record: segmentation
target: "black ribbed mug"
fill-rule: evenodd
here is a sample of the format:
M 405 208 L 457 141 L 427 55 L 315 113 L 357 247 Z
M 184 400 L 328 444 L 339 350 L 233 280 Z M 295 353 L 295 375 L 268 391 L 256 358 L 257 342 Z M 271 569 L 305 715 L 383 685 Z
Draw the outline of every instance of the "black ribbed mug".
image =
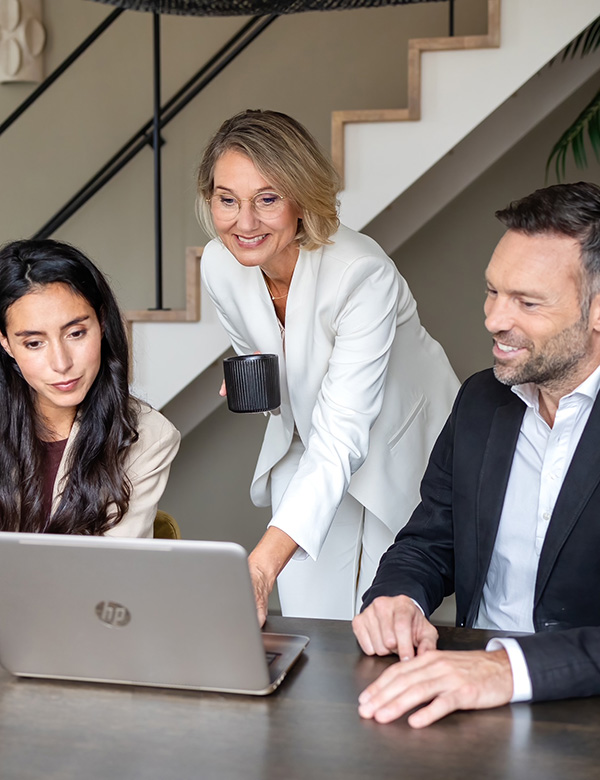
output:
M 251 413 L 269 411 L 277 408 L 281 405 L 278 360 L 278 356 L 274 354 L 255 354 L 249 355 L 236 356 L 224 359 L 223 366 L 228 406 L 231 411 L 238 413 Z

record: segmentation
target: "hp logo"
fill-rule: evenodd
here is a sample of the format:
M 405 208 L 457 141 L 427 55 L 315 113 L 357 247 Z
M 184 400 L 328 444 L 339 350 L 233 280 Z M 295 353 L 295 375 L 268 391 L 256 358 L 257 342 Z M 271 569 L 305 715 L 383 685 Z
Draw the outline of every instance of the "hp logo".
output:
M 113 627 L 122 627 L 127 625 L 131 619 L 131 615 L 128 609 L 122 605 L 114 602 L 108 602 L 102 601 L 97 604 L 95 608 L 96 614 L 101 621 L 107 625 Z

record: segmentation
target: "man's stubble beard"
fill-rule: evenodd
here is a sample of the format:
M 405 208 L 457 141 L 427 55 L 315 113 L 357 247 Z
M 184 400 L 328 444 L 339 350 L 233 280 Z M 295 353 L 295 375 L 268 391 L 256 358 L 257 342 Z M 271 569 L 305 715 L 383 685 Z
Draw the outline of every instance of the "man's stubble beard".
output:
M 533 383 L 537 385 L 561 384 L 576 372 L 576 368 L 588 354 L 588 343 L 589 339 L 586 320 L 582 317 L 570 327 L 566 328 L 548 340 L 539 353 L 531 353 L 528 359 L 521 365 L 513 367 L 509 365 L 503 365 L 496 359 L 494 367 L 494 373 L 497 380 L 509 386 L 528 383 Z

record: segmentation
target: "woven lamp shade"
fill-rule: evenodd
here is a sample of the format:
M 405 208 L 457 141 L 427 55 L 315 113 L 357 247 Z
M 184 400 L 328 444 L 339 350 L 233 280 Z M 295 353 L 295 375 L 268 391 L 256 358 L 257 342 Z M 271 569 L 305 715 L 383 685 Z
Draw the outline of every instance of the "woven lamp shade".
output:
M 259 0 L 101 0 L 95 0 L 118 8 L 166 14 L 205 16 L 259 16 L 271 14 L 290 14 L 308 11 L 322 11 L 372 7 L 379 7 L 430 2 L 438 2 L 442 0 L 295 0 L 291 2 Z

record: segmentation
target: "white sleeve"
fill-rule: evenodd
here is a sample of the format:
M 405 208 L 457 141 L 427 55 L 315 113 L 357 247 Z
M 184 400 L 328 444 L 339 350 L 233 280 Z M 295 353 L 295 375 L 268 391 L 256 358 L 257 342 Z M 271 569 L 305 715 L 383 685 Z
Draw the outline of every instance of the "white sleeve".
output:
M 317 558 L 337 509 L 347 490 L 352 475 L 362 464 L 368 453 L 370 431 L 382 408 L 389 357 L 396 331 L 398 302 L 402 280 L 391 261 L 374 257 L 364 257 L 356 260 L 346 269 L 339 286 L 332 317 L 332 327 L 336 335 L 326 374 L 323 378 L 312 415 L 311 426 L 305 451 L 270 524 L 283 530 L 313 559 Z
M 521 648 L 515 638 L 493 638 L 486 644 L 486 651 L 492 651 L 504 648 L 508 655 L 511 666 L 513 678 L 513 694 L 511 699 L 511 703 L 530 701 L 532 697 L 532 685 L 526 660 Z

